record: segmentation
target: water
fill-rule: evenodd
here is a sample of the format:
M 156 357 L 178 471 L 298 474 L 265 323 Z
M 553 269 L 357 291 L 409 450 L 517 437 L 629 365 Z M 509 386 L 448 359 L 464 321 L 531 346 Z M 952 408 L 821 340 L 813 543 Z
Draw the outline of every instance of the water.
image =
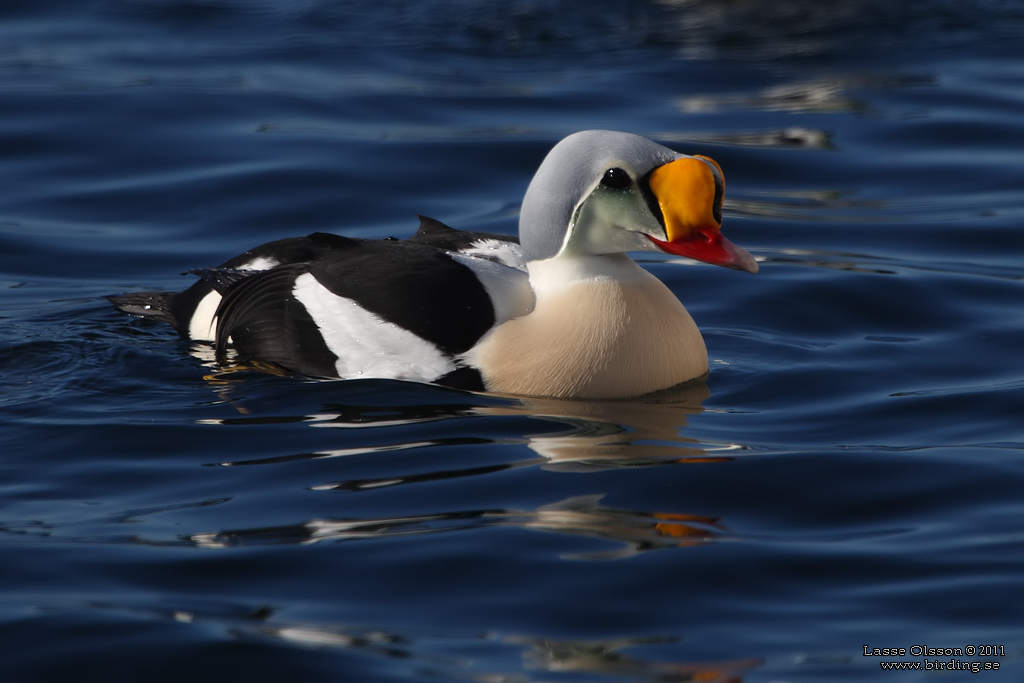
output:
M 234 0 L 52 1 L 0 7 L 0 576 L 0 640 L 5 680 L 710 681 L 1018 681 L 1024 670 L 1024 374 L 1020 361 L 1024 264 L 1024 5 L 1018 2 L 522 2 L 241 2 Z M 101 297 L 129 290 L 185 288 L 188 268 L 211 265 L 264 241 L 323 229 L 361 238 L 410 235 L 418 212 L 470 229 L 513 232 L 524 188 L 547 148 L 570 131 L 596 127 L 632 131 L 719 161 L 727 179 L 725 233 L 762 261 L 756 277 L 645 254 L 642 262 L 676 291 L 704 332 L 713 368 L 706 382 L 642 401 L 586 402 L 508 399 L 389 381 L 317 382 L 210 368 L 166 327 L 123 317 Z M 881 671 L 880 661 L 945 662 L 999 663 L 989 671 Z M 964 655 L 864 656 L 862 647 L 963 648 Z M 999 645 L 991 658 L 966 647 Z

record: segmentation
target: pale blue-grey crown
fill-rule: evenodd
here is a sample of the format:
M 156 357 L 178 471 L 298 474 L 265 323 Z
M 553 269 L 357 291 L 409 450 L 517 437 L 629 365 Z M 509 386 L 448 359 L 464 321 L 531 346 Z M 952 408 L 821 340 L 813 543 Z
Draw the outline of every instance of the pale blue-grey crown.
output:
M 619 165 L 640 179 L 653 169 L 681 157 L 685 156 L 639 135 L 605 130 L 589 130 L 573 134 L 560 141 L 546 156 L 527 189 L 521 209 L 519 233 L 525 261 L 543 260 L 555 256 L 560 250 L 575 209 L 597 186 L 606 170 Z

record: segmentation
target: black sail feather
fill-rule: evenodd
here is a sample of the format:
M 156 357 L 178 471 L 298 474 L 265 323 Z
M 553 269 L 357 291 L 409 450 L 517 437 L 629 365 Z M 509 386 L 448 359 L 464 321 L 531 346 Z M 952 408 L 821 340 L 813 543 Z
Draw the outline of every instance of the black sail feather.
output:
M 410 242 L 429 245 L 441 249 L 453 251 L 459 251 L 471 247 L 475 243 L 485 240 L 492 240 L 519 244 L 518 237 L 509 235 L 457 230 L 429 217 L 419 216 L 420 222 L 419 230 L 410 238 Z

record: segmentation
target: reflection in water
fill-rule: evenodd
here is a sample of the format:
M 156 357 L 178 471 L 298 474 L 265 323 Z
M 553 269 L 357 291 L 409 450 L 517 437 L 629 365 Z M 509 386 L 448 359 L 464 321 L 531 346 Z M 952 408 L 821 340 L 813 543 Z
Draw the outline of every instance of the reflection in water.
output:
M 495 443 L 493 440 L 478 438 L 457 438 L 439 439 L 388 444 L 377 444 L 370 446 L 332 449 L 307 453 L 292 454 L 255 459 L 212 463 L 215 466 L 226 466 L 263 465 L 300 461 L 312 460 L 417 449 L 421 448 L 441 446 L 453 446 Z M 436 479 L 451 478 L 446 476 L 440 476 Z
M 1018 266 L 1005 266 L 961 261 L 945 262 L 938 262 L 931 260 L 912 261 L 906 258 L 896 258 L 870 254 L 789 248 L 761 249 L 757 259 L 759 263 L 772 263 L 813 267 L 876 274 L 893 275 L 916 271 L 954 275 L 966 275 L 1018 281 L 1024 280 L 1024 269 Z
M 742 672 L 764 663 L 757 658 L 712 662 L 675 661 L 643 656 L 643 647 L 671 646 L 683 640 L 677 636 L 633 636 L 596 640 L 555 640 L 538 635 L 416 630 L 284 621 L 274 609 L 265 605 L 250 607 L 235 604 L 131 605 L 91 602 L 82 606 L 89 610 L 126 614 L 131 618 L 187 625 L 194 624 L 205 630 L 218 627 L 230 638 L 242 640 L 271 640 L 279 644 L 306 648 L 351 651 L 385 659 L 389 666 L 408 666 L 416 669 L 417 676 L 445 680 L 488 681 L 498 683 L 526 683 L 545 680 L 531 675 L 531 671 L 562 673 L 591 673 L 614 680 L 665 682 L 742 683 Z M 481 670 L 497 661 L 513 661 L 518 650 L 524 666 L 507 672 Z M 493 657 L 494 648 L 511 650 L 512 657 Z
M 352 479 L 312 486 L 311 490 L 324 491 L 328 490 L 353 492 L 409 484 L 413 484 L 447 480 L 484 475 L 541 464 L 545 461 L 541 458 L 534 458 L 508 463 L 502 463 L 468 468 L 437 470 L 420 473 L 376 478 Z
M 571 426 L 570 430 L 526 436 L 527 444 L 530 449 L 547 459 L 546 468 L 573 471 L 662 464 L 697 460 L 718 459 L 708 451 L 731 450 L 735 445 L 708 445 L 680 435 L 688 416 L 702 412 L 701 404 L 711 394 L 703 381 L 695 381 L 644 397 L 639 400 L 607 401 L 589 401 L 534 398 L 524 398 L 509 406 L 492 406 L 481 409 L 485 415 L 526 415 L 562 422 Z
M 827 131 L 795 126 L 776 130 L 726 133 L 718 132 L 674 132 L 654 133 L 652 137 L 664 142 L 676 142 L 683 144 L 697 142 L 707 142 L 745 146 L 775 148 L 832 149 L 831 135 Z
M 569 429 L 528 435 L 502 441 L 509 444 L 523 443 L 543 459 L 527 459 L 501 466 L 505 468 L 542 464 L 545 468 L 575 471 L 676 463 L 717 461 L 729 458 L 731 452 L 740 449 L 739 445 L 705 443 L 680 435 L 688 416 L 702 412 L 702 403 L 710 394 L 705 382 L 698 380 L 637 399 L 590 401 L 507 396 L 508 403 L 482 404 L 460 403 L 417 405 L 327 405 L 313 415 L 257 416 L 199 420 L 200 425 L 244 426 L 304 422 L 319 428 L 345 428 L 398 427 L 455 418 L 525 417 L 569 425 Z M 445 438 L 338 448 L 313 452 L 213 463 L 222 466 L 270 464 L 438 446 L 452 446 L 497 443 L 495 439 L 453 436 Z M 409 477 L 387 477 L 387 484 L 365 480 L 361 483 L 345 482 L 324 485 L 320 488 L 358 489 L 428 479 L 450 478 L 494 470 L 490 468 L 470 468 Z M 393 439 L 396 431 L 388 430 L 389 437 Z
M 903 208 L 895 201 L 853 197 L 849 191 L 829 189 L 761 192 L 739 198 L 726 198 L 722 209 L 730 216 L 776 219 L 791 221 L 819 221 L 826 220 L 831 223 L 896 223 L 908 220 Z M 671 262 L 685 263 L 682 259 Z
M 648 550 L 699 545 L 724 537 L 726 533 L 716 518 L 680 513 L 651 513 L 600 507 L 601 494 L 570 498 L 529 511 L 505 509 L 468 510 L 396 517 L 333 520 L 329 519 L 312 520 L 301 524 L 194 534 L 185 539 L 198 547 L 219 548 L 254 545 L 299 544 L 400 536 L 501 526 L 509 526 L 611 540 L 622 545 L 614 550 L 562 556 L 566 559 L 588 560 L 624 558 Z
M 329 482 L 308 487 L 314 491 L 354 492 L 428 482 L 482 476 L 512 469 L 537 466 L 560 471 L 590 471 L 630 467 L 730 460 L 736 444 L 708 444 L 680 435 L 689 415 L 700 413 L 709 391 L 704 381 L 694 381 L 638 400 L 590 401 L 518 397 L 480 397 L 475 405 L 473 395 L 418 385 L 433 398 L 455 396 L 469 400 L 464 403 L 416 405 L 329 405 L 308 416 L 253 416 L 201 421 L 205 424 L 239 427 L 302 421 L 314 428 L 341 428 L 340 439 L 351 439 L 354 429 L 384 428 L 389 443 L 345 446 L 320 451 L 213 463 L 220 466 L 280 465 L 291 462 L 427 448 L 498 443 L 499 439 L 457 435 L 424 439 L 420 429 L 407 441 L 395 440 L 405 427 L 441 420 L 452 420 L 451 432 L 462 429 L 466 419 L 525 418 L 559 424 L 559 429 L 501 441 L 506 444 L 523 444 L 537 456 L 510 461 L 485 463 L 397 473 L 390 469 L 380 476 Z M 626 557 L 642 551 L 703 544 L 722 537 L 726 533 L 716 518 L 671 512 L 648 512 L 601 507 L 599 495 L 577 496 L 531 510 L 497 509 L 445 511 L 392 517 L 309 520 L 299 524 L 201 533 L 185 537 L 185 542 L 208 548 L 266 544 L 298 544 L 399 536 L 499 526 L 509 526 L 610 540 L 619 544 L 615 549 L 567 556 L 572 559 L 602 559 Z M 352 383 L 336 382 L 330 386 L 352 387 Z M 519 424 L 514 433 L 524 432 Z
M 174 503 L 142 508 L 133 508 L 95 516 L 85 516 L 77 509 L 63 515 L 52 515 L 47 520 L 33 519 L 0 519 L 0 534 L 12 534 L 22 537 L 33 536 L 43 538 L 50 538 L 66 543 L 100 543 L 107 544 L 130 543 L 168 544 L 177 545 L 180 541 L 158 541 L 152 537 L 144 539 L 136 533 L 125 532 L 121 525 L 133 527 L 153 516 L 216 506 L 229 502 L 230 498 L 223 497 L 182 503 Z
M 906 267 L 905 263 L 898 264 L 893 260 L 882 257 L 872 257 L 861 254 L 835 253 L 797 249 L 779 249 L 774 253 L 766 255 L 763 259 L 767 262 L 823 268 L 880 275 L 895 275 L 900 267 Z
M 798 84 L 790 84 L 769 88 L 755 95 L 698 95 L 681 98 L 676 102 L 680 109 L 687 113 L 711 113 L 725 109 L 751 108 L 795 113 L 802 112 L 828 112 L 857 111 L 863 108 L 862 103 L 844 97 L 844 85 L 836 79 L 817 82 Z
M 864 103 L 847 95 L 848 90 L 868 88 L 877 89 L 918 85 L 930 82 L 924 77 L 899 77 L 889 78 L 872 75 L 856 76 L 832 77 L 815 81 L 777 85 L 766 88 L 755 94 L 731 94 L 697 95 L 680 98 L 675 103 L 685 113 L 710 113 L 723 110 L 744 109 L 757 109 L 795 113 L 822 113 L 857 112 L 866 109 Z
M 608 676 L 638 678 L 655 681 L 699 681 L 709 683 L 741 683 L 740 672 L 763 663 L 758 659 L 748 659 L 725 662 L 686 663 L 678 662 L 655 662 L 631 657 L 620 652 L 624 648 L 632 648 L 644 645 L 655 645 L 675 642 L 676 638 L 656 637 L 636 637 L 611 640 L 560 640 L 516 637 L 506 638 L 506 642 L 521 643 L 530 647 L 524 656 L 528 668 L 557 672 L 591 672 Z
M 306 422 L 315 427 L 337 427 L 342 428 L 383 427 L 414 424 L 475 415 L 477 407 L 470 403 L 459 404 L 397 405 L 351 405 L 331 404 L 324 407 L 322 412 L 309 415 L 264 416 L 235 418 L 201 419 L 196 423 L 242 426 Z
M 881 211 L 887 207 L 885 203 L 876 199 L 853 199 L 848 192 L 837 190 L 804 190 L 796 191 L 766 193 L 764 198 L 727 199 L 723 207 L 731 215 L 770 218 L 780 218 L 790 220 L 820 220 L 824 217 L 833 222 L 882 222 L 899 220 L 899 216 L 895 213 L 886 214 Z

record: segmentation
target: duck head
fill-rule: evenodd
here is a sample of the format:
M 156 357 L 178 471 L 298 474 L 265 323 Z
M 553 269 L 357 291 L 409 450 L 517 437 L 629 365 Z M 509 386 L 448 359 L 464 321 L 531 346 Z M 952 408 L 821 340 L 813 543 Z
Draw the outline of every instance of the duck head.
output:
M 520 236 L 525 260 L 529 262 L 564 256 L 590 256 L 637 251 L 659 251 L 756 274 L 759 266 L 749 253 L 721 235 L 724 180 L 720 166 L 708 157 L 681 154 L 638 135 L 611 131 L 593 130 L 576 133 L 562 140 L 548 153 L 526 192 L 520 216 Z

